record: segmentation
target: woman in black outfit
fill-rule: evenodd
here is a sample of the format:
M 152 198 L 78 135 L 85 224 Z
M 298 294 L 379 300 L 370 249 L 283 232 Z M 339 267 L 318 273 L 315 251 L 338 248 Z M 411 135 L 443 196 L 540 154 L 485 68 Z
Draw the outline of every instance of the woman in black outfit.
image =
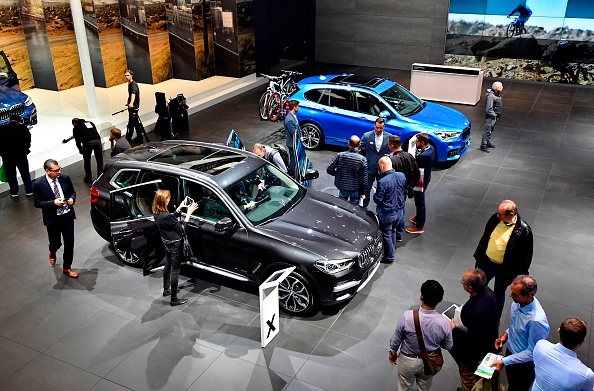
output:
M 165 247 L 166 255 L 166 261 L 163 275 L 164 281 L 164 287 L 163 296 L 171 296 L 170 306 L 175 306 L 184 304 L 189 300 L 177 298 L 178 279 L 183 253 L 183 230 L 189 220 L 191 215 L 198 207 L 197 203 L 188 206 L 183 204 L 178 207 L 174 213 L 168 212 L 168 205 L 171 199 L 170 191 L 161 189 L 156 191 L 152 206 L 152 210 L 159 230 L 160 235 Z M 183 224 L 179 222 L 178 216 L 182 207 L 187 207 L 187 214 Z

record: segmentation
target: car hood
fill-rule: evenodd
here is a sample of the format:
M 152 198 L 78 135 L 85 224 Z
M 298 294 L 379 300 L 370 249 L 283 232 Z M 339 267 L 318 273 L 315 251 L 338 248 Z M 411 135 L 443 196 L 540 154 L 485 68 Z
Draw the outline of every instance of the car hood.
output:
M 429 130 L 449 130 L 462 131 L 471 124 L 470 122 L 464 114 L 454 109 L 430 102 L 426 102 L 426 107 L 418 113 L 413 116 L 407 117 L 407 120 L 412 121 L 421 126 L 425 127 Z
M 372 241 L 379 230 L 379 226 L 374 215 L 359 207 L 337 198 L 321 192 L 309 189 L 304 199 L 291 210 L 280 218 L 261 227 L 274 237 L 317 254 L 322 258 L 331 259 L 344 259 L 354 257 Z
M 23 103 L 27 100 L 27 95 L 4 86 L 0 86 L 0 108 L 9 108 L 14 105 L 19 103 Z

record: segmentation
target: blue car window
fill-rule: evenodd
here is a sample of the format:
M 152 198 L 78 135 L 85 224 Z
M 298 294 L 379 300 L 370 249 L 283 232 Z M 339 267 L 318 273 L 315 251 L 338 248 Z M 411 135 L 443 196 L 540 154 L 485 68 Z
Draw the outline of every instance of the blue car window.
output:
M 417 98 L 404 88 L 396 83 L 386 90 L 380 93 L 380 96 L 390 104 L 400 115 L 407 116 L 415 115 L 425 107 L 426 103 Z
M 377 117 L 382 111 L 387 110 L 386 105 L 380 101 L 376 96 L 362 92 L 356 91 L 354 93 L 356 100 L 356 111 L 360 113 L 372 115 Z
M 350 101 L 351 96 L 350 91 L 335 89 L 331 89 L 333 90 L 329 90 L 329 106 L 345 110 L 351 110 Z
M 314 89 L 304 93 L 304 98 L 312 102 L 317 103 L 321 100 L 320 99 L 324 92 L 324 90 Z

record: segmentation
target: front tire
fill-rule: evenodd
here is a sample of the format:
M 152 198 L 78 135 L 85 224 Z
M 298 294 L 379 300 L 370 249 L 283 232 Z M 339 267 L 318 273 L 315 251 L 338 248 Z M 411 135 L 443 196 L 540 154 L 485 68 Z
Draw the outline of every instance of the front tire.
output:
M 270 97 L 268 107 L 268 119 L 273 122 L 278 120 L 280 118 L 282 106 L 282 100 L 280 94 L 276 93 L 273 93 Z
M 563 81 L 563 77 L 562 75 L 558 73 L 555 73 L 548 76 L 547 81 L 553 83 L 559 83 Z
M 122 250 L 118 248 L 116 242 L 112 240 L 112 247 L 117 258 L 124 264 L 128 266 L 140 268 L 142 265 L 141 259 L 139 255 L 131 251 Z
M 318 126 L 311 123 L 307 123 L 302 125 L 301 129 L 302 135 L 302 142 L 305 148 L 309 150 L 319 150 L 324 144 L 324 135 L 322 130 Z
M 290 315 L 304 317 L 314 314 L 318 310 L 319 300 L 316 292 L 313 286 L 301 271 L 296 269 L 279 284 L 279 305 L 282 310 Z
M 508 25 L 508 26 L 506 34 L 508 38 L 511 37 L 513 37 L 515 33 L 515 26 L 514 22 L 513 22 Z
M 268 120 L 268 103 L 270 95 L 270 92 L 266 92 L 261 96 L 259 104 L 259 116 L 261 120 Z

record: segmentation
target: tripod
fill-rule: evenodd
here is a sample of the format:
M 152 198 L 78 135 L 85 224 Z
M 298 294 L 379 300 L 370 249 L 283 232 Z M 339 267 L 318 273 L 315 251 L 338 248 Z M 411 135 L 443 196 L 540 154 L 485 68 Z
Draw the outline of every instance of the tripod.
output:
M 134 133 L 134 129 L 136 129 L 137 135 L 135 141 L 142 143 L 143 141 L 143 134 L 147 142 L 150 142 L 143 125 L 138 114 L 138 109 L 128 109 L 129 115 L 129 121 L 127 127 L 126 139 L 130 142 L 132 141 L 132 137 Z

